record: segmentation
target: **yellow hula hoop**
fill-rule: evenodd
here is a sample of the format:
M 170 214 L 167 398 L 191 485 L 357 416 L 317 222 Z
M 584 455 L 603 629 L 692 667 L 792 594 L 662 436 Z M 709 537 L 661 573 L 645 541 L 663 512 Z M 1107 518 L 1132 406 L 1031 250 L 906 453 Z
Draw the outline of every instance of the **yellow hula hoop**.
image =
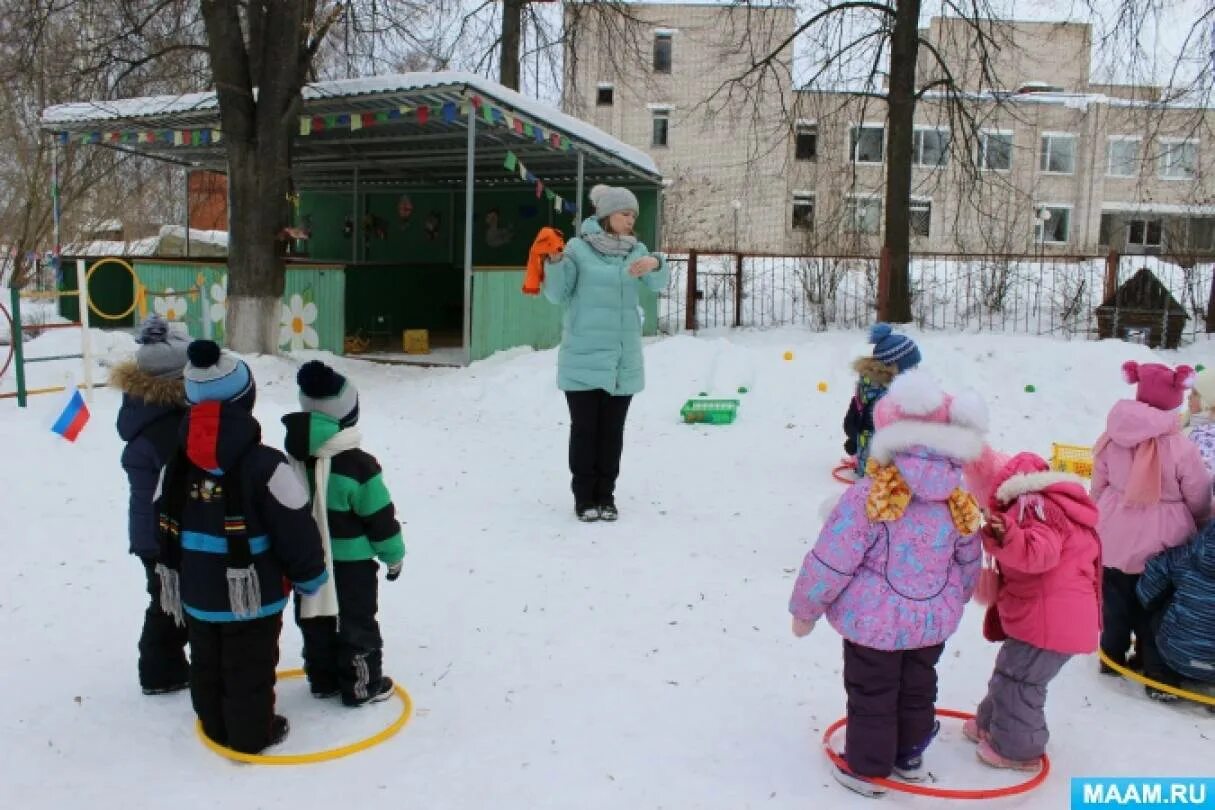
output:
M 1099 648 L 1098 654 L 1101 661 L 1123 677 L 1141 684 L 1190 701 L 1215 707 L 1215 697 L 1201 694 L 1171 686 L 1145 677 L 1111 660 L 1105 652 Z
M 408 722 L 412 715 L 413 704 L 410 695 L 400 684 L 394 684 L 394 691 L 402 704 L 401 712 L 392 724 L 373 735 L 348 745 L 308 753 L 275 755 L 251 754 L 239 752 L 214 742 L 204 733 L 200 722 L 196 718 L 195 729 L 199 738 L 207 748 L 219 755 L 232 760 L 251 764 L 274 765 L 291 765 L 310 764 L 338 759 L 376 746 L 398 733 Z M 300 678 L 305 674 L 303 669 L 293 669 L 276 673 L 278 679 Z
M 102 311 L 95 305 L 92 295 L 88 296 L 88 304 L 91 311 L 100 318 L 107 320 L 120 320 L 133 313 L 139 302 L 140 297 L 139 292 L 141 285 L 132 265 L 123 259 L 116 257 L 107 257 L 101 259 L 92 265 L 85 274 L 85 283 L 87 287 L 95 270 L 105 264 L 118 264 L 127 270 L 132 279 L 135 292 L 131 306 L 120 314 L 114 315 Z

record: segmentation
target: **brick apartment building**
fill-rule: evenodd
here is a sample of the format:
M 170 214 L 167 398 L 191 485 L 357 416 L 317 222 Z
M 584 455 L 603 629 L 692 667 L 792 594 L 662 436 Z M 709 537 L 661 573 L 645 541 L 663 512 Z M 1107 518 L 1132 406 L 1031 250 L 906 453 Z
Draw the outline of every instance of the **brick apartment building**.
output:
M 1210 109 L 1162 101 L 1159 87 L 1094 84 L 1091 80 L 1092 36 L 1089 24 L 1003 21 L 990 24 L 996 48 L 987 57 L 999 89 L 982 88 L 972 33 L 962 20 L 934 17 L 921 37 L 934 45 L 964 90 L 965 117 L 952 113 L 942 94 L 929 91 L 917 106 L 911 223 L 913 252 L 1092 254 L 1109 251 L 1187 256 L 1215 252 L 1215 190 Z M 792 35 L 798 20 L 792 7 L 743 8 L 717 5 L 636 4 L 629 9 L 645 22 L 627 59 L 619 26 L 595 25 L 578 32 L 577 59 L 566 58 L 565 108 L 653 156 L 668 182 L 663 228 L 665 246 L 778 253 L 873 255 L 881 244 L 885 166 L 885 103 L 879 98 L 794 87 L 788 47 L 758 86 L 728 86 L 752 61 Z M 943 74 L 922 48 L 918 82 L 922 87 Z

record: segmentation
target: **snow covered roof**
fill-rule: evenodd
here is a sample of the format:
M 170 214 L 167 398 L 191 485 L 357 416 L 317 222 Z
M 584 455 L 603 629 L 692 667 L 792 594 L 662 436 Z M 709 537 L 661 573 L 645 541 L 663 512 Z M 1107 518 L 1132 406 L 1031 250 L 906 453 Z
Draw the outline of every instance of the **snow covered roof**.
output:
M 659 170 L 651 157 L 592 125 L 485 78 L 461 71 L 410 73 L 312 83 L 303 87 L 303 115 L 323 115 L 341 112 L 369 112 L 397 105 L 440 104 L 474 95 L 568 138 L 575 148 L 563 163 L 575 165 L 579 151 L 587 158 L 587 176 L 612 176 L 658 182 Z M 112 129 L 200 128 L 221 126 L 215 92 L 70 103 L 50 106 L 42 112 L 41 127 L 62 133 Z M 446 123 L 431 119 L 428 130 L 406 120 L 355 132 L 316 133 L 296 140 L 304 149 L 296 153 L 307 163 L 307 150 L 328 140 L 333 147 L 324 157 L 330 161 L 342 158 L 345 172 L 360 159 L 352 143 L 389 143 L 386 134 L 411 137 L 415 144 L 408 150 L 415 158 L 425 154 L 426 147 L 417 141 L 444 131 L 459 138 L 446 138 L 448 147 L 466 134 L 464 117 Z M 224 167 L 222 143 L 172 147 L 162 143 L 122 143 L 122 148 L 218 169 Z M 534 145 L 513 137 L 500 139 L 499 163 L 508 147 L 538 169 L 550 150 L 545 144 Z M 484 138 L 492 141 L 502 128 L 478 126 L 478 151 Z M 431 156 L 427 165 L 432 167 L 435 159 Z M 570 175 L 567 165 L 561 175 Z

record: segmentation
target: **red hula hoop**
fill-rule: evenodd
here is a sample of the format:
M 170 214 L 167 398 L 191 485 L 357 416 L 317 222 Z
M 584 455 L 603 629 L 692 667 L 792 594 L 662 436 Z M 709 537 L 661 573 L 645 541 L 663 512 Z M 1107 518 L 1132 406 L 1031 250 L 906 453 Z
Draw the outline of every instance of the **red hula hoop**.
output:
M 1028 781 L 1000 788 L 972 789 L 959 789 L 937 788 L 874 777 L 865 779 L 887 790 L 937 798 L 972 800 L 997 798 L 1017 795 L 1031 791 L 1041 785 L 1050 773 L 1050 760 L 1045 754 L 1041 758 L 1042 768 Z M 830 740 L 834 733 L 847 724 L 847 716 L 830 725 L 825 731 L 822 739 L 825 753 L 833 764 L 847 771 L 846 761 L 831 747 Z M 937 716 L 964 720 L 972 718 L 974 714 L 948 709 L 937 708 L 935 712 Z

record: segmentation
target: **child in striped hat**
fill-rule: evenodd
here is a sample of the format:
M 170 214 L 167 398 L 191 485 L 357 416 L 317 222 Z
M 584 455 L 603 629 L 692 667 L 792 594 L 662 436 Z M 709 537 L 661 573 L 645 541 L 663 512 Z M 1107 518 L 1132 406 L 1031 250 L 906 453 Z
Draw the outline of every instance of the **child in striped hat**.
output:
M 856 459 L 856 473 L 858 477 L 864 477 L 869 454 L 869 445 L 874 432 L 873 413 L 877 402 L 883 397 L 896 376 L 919 365 L 921 357 L 918 347 L 910 338 L 894 332 L 890 324 L 878 323 L 871 328 L 869 340 L 874 346 L 871 356 L 859 357 L 852 366 L 858 375 L 858 381 L 844 420 L 845 441 L 844 448 L 847 455 Z
M 382 639 L 376 616 L 378 611 L 378 561 L 387 566 L 387 579 L 394 582 L 400 574 L 405 550 L 394 506 L 376 459 L 361 448 L 358 393 L 353 383 L 321 361 L 310 361 L 301 367 L 297 375 L 301 411 L 282 417 L 286 430 L 286 450 L 299 474 L 308 479 L 312 493 L 312 512 L 321 533 L 330 580 L 315 594 L 296 599 L 296 619 L 304 639 L 305 668 L 314 697 L 324 698 L 340 694 L 345 705 L 354 707 L 387 699 L 393 694 L 394 682 L 382 673 Z

